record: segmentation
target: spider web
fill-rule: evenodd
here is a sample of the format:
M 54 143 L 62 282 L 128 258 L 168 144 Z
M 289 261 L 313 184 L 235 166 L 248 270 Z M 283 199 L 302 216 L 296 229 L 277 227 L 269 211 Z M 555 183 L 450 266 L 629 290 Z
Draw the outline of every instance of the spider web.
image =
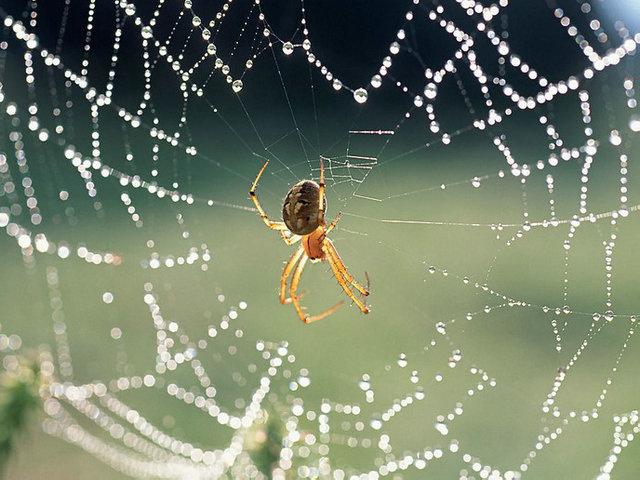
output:
M 421 478 L 423 469 L 436 478 L 612 478 L 634 478 L 633 441 L 638 432 L 638 383 L 632 370 L 635 348 L 638 211 L 634 174 L 640 124 L 636 96 L 638 27 L 632 23 L 637 7 L 620 2 L 549 1 L 544 5 L 458 1 L 355 5 L 227 1 L 65 2 L 4 4 L 0 53 L 1 91 L 0 220 L 7 265 L 2 274 L 0 350 L 7 373 L 18 369 L 20 355 L 36 354 L 41 370 L 43 432 L 77 447 L 124 475 L 139 478 Z M 260 165 L 271 160 L 258 192 L 270 215 L 276 218 L 283 193 L 300 178 L 317 178 L 320 158 L 325 158 L 329 209 L 345 213 L 332 238 L 349 266 L 373 277 L 372 315 L 362 320 L 352 307 L 310 328 L 297 324 L 291 309 L 275 305 L 274 284 L 287 253 L 262 226 L 245 194 Z M 336 291 L 329 274 L 320 268 L 305 274 L 305 303 L 314 310 Z M 274 447 L 265 431 L 275 417 L 281 437 Z M 258 457 L 269 449 L 276 459 L 265 470 Z

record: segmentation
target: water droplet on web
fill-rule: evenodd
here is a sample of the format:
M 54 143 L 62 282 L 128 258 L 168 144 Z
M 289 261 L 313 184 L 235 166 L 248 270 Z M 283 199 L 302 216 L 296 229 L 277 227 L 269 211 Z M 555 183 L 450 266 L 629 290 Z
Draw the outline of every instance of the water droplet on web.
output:
M 112 303 L 114 299 L 114 295 L 110 292 L 104 292 L 102 296 L 102 301 L 106 304 L 108 304 Z
M 448 427 L 443 423 L 436 423 L 434 426 L 436 430 L 440 433 L 445 436 L 449 434 Z
M 398 365 L 402 368 L 406 367 L 408 363 L 406 357 L 407 356 L 403 353 L 401 353 L 397 361 Z
M 380 87 L 382 83 L 382 79 L 380 75 L 377 74 L 373 76 L 370 83 L 374 88 L 378 88 Z
M 368 92 L 363 88 L 359 88 L 354 91 L 353 96 L 357 103 L 362 104 L 366 102 L 368 98 Z
M 232 86 L 233 91 L 237 93 L 241 91 L 243 87 L 243 84 L 242 80 L 238 80 L 240 79 L 233 81 Z
M 285 55 L 289 55 L 293 53 L 294 49 L 294 47 L 292 43 L 290 42 L 285 42 L 282 47 L 282 50 Z
M 619 130 L 612 130 L 610 133 L 609 140 L 611 144 L 615 146 L 619 146 L 622 142 L 622 139 L 618 131 Z
M 338 78 L 334 79 L 332 85 L 335 90 L 338 91 L 342 88 L 343 84 L 342 83 Z
M 629 128 L 634 132 L 640 132 L 640 115 L 636 114 L 635 114 L 630 117 L 629 124 Z
M 462 359 L 462 351 L 458 349 L 454 349 L 456 350 L 453 350 L 451 356 L 450 355 L 448 366 L 451 368 L 455 368 L 457 365 Z
M 153 37 L 153 32 L 151 27 L 150 26 L 146 26 L 142 28 L 141 33 L 141 34 L 144 39 L 149 39 Z
M 426 85 L 424 90 L 424 94 L 426 98 L 431 100 L 435 98 L 437 96 L 438 90 L 437 86 L 435 83 L 431 82 Z

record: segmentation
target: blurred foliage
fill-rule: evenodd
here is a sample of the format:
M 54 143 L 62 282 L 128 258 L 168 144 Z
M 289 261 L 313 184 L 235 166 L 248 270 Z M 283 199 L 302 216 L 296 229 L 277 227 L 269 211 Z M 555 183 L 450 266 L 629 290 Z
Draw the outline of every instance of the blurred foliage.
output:
M 37 361 L 26 356 L 12 356 L 12 361 L 7 362 L 7 369 L 0 374 L 0 478 L 4 478 L 4 474 L 7 463 L 15 447 L 19 435 L 26 430 L 29 418 L 40 405 L 40 398 L 38 392 L 40 381 L 40 369 Z
M 262 420 L 256 421 L 246 437 L 245 444 L 245 448 L 257 469 L 269 479 L 273 478 L 273 470 L 279 460 L 282 447 L 284 428 L 284 424 L 276 414 L 263 410 L 262 416 Z

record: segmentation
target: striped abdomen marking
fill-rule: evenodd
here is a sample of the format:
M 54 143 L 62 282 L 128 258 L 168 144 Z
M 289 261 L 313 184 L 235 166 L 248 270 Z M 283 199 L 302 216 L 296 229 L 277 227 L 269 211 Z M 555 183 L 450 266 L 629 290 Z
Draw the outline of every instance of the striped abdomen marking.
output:
M 283 206 L 282 217 L 288 229 L 293 233 L 297 235 L 307 235 L 316 230 L 322 221 L 319 217 L 319 186 L 316 182 L 309 180 L 304 180 L 294 185 L 287 194 L 284 200 Z

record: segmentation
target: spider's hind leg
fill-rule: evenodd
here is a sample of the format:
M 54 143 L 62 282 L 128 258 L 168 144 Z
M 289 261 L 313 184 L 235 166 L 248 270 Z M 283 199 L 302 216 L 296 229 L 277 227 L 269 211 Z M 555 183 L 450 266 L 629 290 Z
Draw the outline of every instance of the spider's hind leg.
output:
M 303 254 L 304 254 L 304 250 L 301 245 L 291 256 L 287 262 L 284 268 L 281 276 L 280 287 L 280 302 L 283 304 L 291 303 L 292 299 L 290 298 L 292 297 L 286 298 L 286 285 L 287 281 L 293 270 Z
M 348 283 L 352 283 L 360 291 L 364 295 L 368 295 L 368 291 L 354 281 L 349 281 L 343 274 L 340 266 L 336 260 L 331 254 L 330 246 L 333 246 L 328 238 L 324 243 L 323 248 L 327 256 L 326 258 L 330 265 L 337 281 L 342 288 L 344 292 L 356 305 L 363 314 L 368 314 L 370 310 L 364 302 L 355 295 Z M 342 262 L 342 268 L 344 268 L 344 272 L 352 278 L 348 273 Z
M 366 274 L 367 282 L 367 286 L 366 288 L 356 281 L 354 277 L 349 273 L 342 259 L 338 253 L 333 243 L 330 239 L 325 239 L 326 253 L 329 258 L 330 263 L 334 264 L 340 273 L 341 277 L 349 283 L 364 296 L 368 296 L 369 292 L 368 288 L 369 280 L 368 274 Z
M 302 257 L 298 263 L 292 278 L 290 286 L 290 300 L 293 304 L 300 319 L 307 324 L 323 319 L 335 312 L 343 303 L 342 300 L 331 307 L 316 315 L 309 315 L 305 312 L 305 308 L 300 305 L 299 300 L 301 296 L 297 294 L 298 285 L 303 271 L 306 265 L 308 258 L 306 254 L 303 254 Z

